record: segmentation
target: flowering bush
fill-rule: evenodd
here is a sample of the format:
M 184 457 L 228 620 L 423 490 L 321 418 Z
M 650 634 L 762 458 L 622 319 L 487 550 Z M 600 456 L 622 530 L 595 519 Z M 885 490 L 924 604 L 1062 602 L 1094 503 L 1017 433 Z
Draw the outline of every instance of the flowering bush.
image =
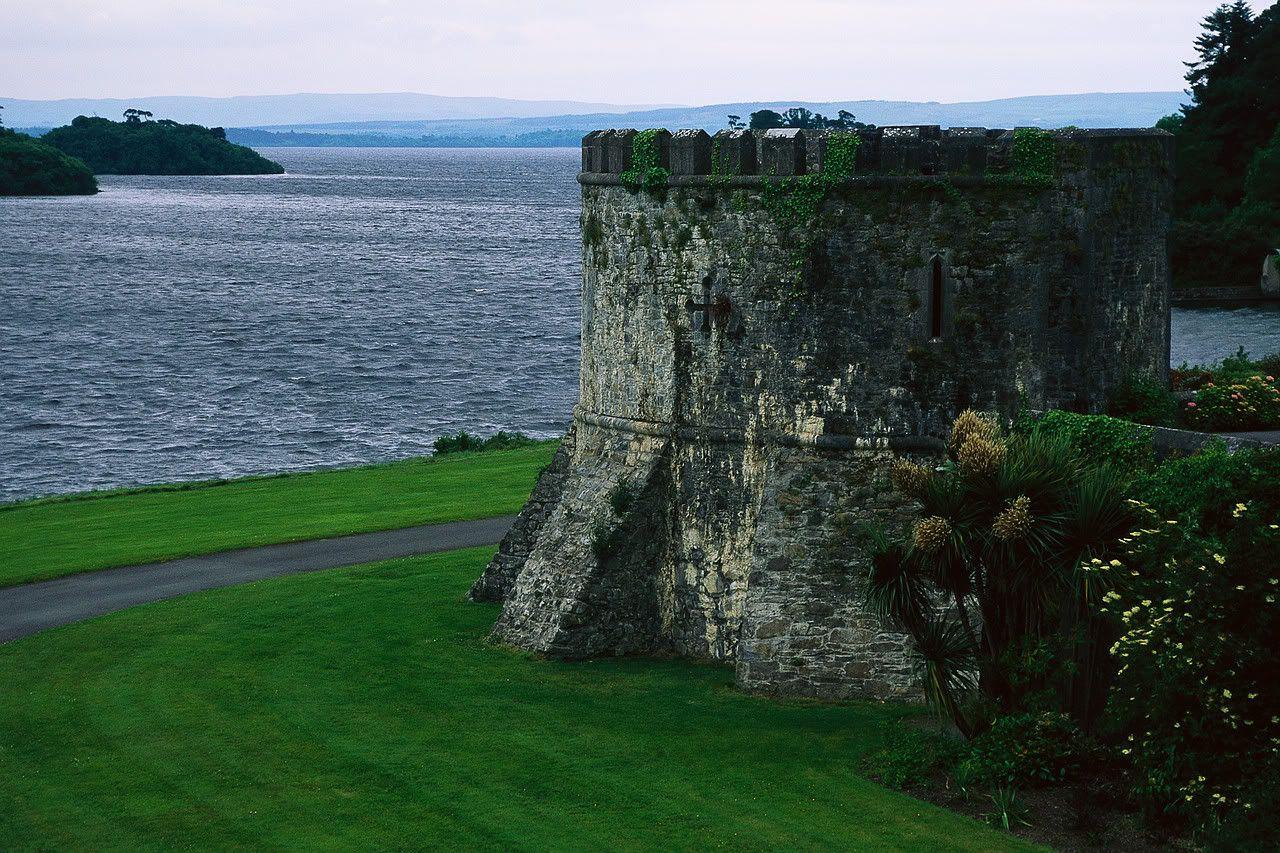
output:
M 1280 427 L 1280 386 L 1273 375 L 1256 374 L 1229 384 L 1207 383 L 1196 392 L 1193 400 L 1186 403 L 1184 416 L 1188 424 L 1195 428 L 1209 430 L 1256 430 Z
M 1221 540 L 1201 536 L 1172 521 L 1152 521 L 1126 538 L 1129 551 L 1124 560 L 1092 563 L 1092 572 L 1108 578 L 1111 588 L 1103 597 L 1103 609 L 1120 618 L 1123 632 L 1110 650 L 1119 664 L 1108 707 L 1122 743 L 1120 751 L 1136 771 L 1135 791 L 1150 817 L 1184 819 L 1201 826 L 1257 808 L 1257 785 L 1275 784 L 1266 774 L 1266 761 L 1280 746 L 1280 695 L 1276 677 L 1280 664 L 1280 523 L 1248 503 L 1235 505 L 1233 523 Z

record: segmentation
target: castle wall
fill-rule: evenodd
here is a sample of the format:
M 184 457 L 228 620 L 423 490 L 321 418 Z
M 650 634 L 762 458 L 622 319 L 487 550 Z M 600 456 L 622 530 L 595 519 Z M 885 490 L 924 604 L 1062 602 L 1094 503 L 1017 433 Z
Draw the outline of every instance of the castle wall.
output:
M 1008 133 L 907 128 L 869 135 L 857 150 L 858 174 L 822 190 L 825 200 L 810 219 L 788 219 L 773 176 L 822 171 L 827 139 L 813 134 L 723 134 L 713 143 L 701 132 L 659 137 L 661 162 L 673 171 L 667 187 L 643 191 L 623 185 L 634 132 L 602 132 L 584 139 L 582 358 L 574 443 L 556 503 L 537 501 L 538 531 L 499 556 L 497 574 L 515 575 L 495 635 L 514 645 L 568 657 L 607 653 L 662 652 L 733 661 L 746 688 L 830 697 L 910 695 L 914 689 L 905 638 L 887 630 L 861 606 L 866 562 L 855 543 L 859 524 L 903 522 L 912 510 L 890 493 L 885 473 L 893 453 L 936 454 L 952 417 L 967 406 L 1012 414 L 1019 404 L 1099 411 L 1109 389 L 1135 369 L 1162 374 L 1168 362 L 1167 224 L 1170 169 L 1167 136 L 1142 132 L 1060 134 L 1053 143 L 1053 182 L 983 174 L 1006 167 L 1012 155 Z M 616 513 L 609 502 L 620 483 L 642 497 Z M 605 529 L 616 530 L 611 548 L 592 547 Z M 727 162 L 737 174 L 708 174 Z

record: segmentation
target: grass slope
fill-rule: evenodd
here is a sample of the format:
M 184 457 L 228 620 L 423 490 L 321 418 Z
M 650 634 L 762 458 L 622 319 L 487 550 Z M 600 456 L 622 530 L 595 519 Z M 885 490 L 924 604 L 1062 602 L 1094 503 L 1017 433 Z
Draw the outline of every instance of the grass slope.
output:
M 539 469 L 550 461 L 556 443 L 550 441 L 536 447 L 405 461 L 378 466 L 60 498 L 0 506 L 0 587 L 81 572 L 251 546 L 440 522 L 487 517 L 517 512 L 530 492 Z
M 783 703 L 746 696 L 731 689 L 730 670 L 685 662 L 619 659 L 573 664 L 541 661 L 485 645 L 497 609 L 460 600 L 493 549 L 477 549 L 272 580 L 149 605 L 0 647 L 0 849 L 301 848 L 688 849 L 710 847 L 934 850 L 1027 849 L 1022 842 L 951 813 L 874 785 L 853 773 L 858 754 L 875 745 L 902 711 L 889 706 Z

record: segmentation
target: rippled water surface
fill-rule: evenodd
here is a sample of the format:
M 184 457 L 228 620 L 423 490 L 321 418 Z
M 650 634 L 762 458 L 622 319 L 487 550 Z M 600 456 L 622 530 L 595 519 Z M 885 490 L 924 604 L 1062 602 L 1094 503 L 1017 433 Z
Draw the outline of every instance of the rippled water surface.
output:
M 566 423 L 577 387 L 578 282 L 576 150 L 277 149 L 267 154 L 285 164 L 289 175 L 255 177 L 104 177 L 99 196 L 0 201 L 0 499 L 128 484 L 268 472 L 422 455 L 443 431 L 516 429 L 544 437 L 560 433 Z
M 287 175 L 254 177 L 104 177 L 98 197 L 0 200 L 0 500 L 83 489 L 321 467 L 425 454 L 435 436 L 462 428 L 483 433 L 505 427 L 547 437 L 561 432 L 576 396 L 578 344 L 577 150 L 275 149 L 266 153 L 286 165 Z M 1173 362 L 1215 360 L 1243 345 L 1256 354 L 1280 349 L 1280 314 L 1275 311 L 1175 311 Z
M 1235 353 L 1241 346 L 1256 359 L 1280 351 L 1280 305 L 1233 308 L 1179 308 L 1172 311 L 1171 328 L 1171 365 L 1176 367 L 1185 362 L 1189 364 L 1210 364 Z

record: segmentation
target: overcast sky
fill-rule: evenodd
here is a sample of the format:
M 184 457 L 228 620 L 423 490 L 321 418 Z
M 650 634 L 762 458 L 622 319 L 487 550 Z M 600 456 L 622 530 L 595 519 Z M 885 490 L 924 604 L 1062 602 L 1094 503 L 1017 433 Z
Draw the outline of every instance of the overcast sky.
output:
M 604 101 L 618 103 L 706 103 L 748 100 L 803 100 L 890 99 L 956 101 L 1032 94 L 1179 89 L 1200 19 L 1216 5 L 1212 0 L 627 0 L 580 2 L 576 0 L 262 0 L 0 0 L 0 96 L 35 98 L 413 91 L 440 94 Z

